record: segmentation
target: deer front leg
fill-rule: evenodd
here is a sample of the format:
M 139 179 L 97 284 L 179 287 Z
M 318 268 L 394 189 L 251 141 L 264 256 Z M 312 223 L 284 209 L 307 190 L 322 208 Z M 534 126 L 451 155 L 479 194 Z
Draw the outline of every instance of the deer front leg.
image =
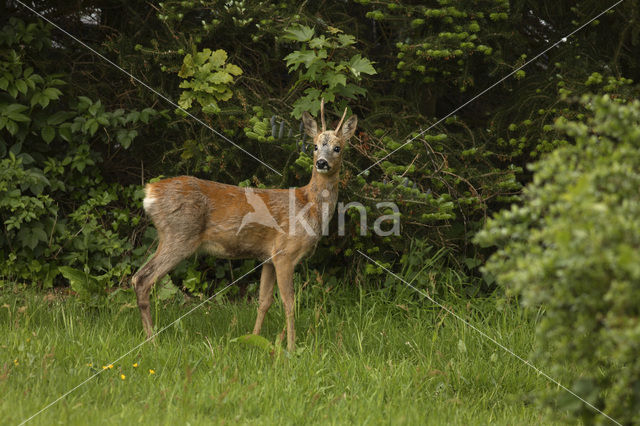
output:
M 287 331 L 287 347 L 288 351 L 293 352 L 295 349 L 295 336 L 294 313 L 294 296 L 293 275 L 295 264 L 287 259 L 280 259 L 274 262 L 277 278 L 278 287 L 285 311 Z
M 253 330 L 253 334 L 259 335 L 260 333 L 266 313 L 269 309 L 273 301 L 273 291 L 276 275 L 274 265 L 270 263 L 263 264 L 260 282 L 259 299 L 259 306 L 257 312 L 256 322 Z

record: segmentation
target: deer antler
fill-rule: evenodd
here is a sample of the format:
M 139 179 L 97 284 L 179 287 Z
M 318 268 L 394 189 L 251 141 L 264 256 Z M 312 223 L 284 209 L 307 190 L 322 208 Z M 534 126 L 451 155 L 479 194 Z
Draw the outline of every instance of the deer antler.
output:
M 324 113 L 324 98 L 322 98 L 321 101 L 320 112 L 321 118 L 322 132 L 325 132 L 326 130 L 325 118 Z
M 336 133 L 338 132 L 342 125 L 347 112 L 347 108 L 346 106 L 343 114 L 340 120 L 340 121 L 334 131 Z

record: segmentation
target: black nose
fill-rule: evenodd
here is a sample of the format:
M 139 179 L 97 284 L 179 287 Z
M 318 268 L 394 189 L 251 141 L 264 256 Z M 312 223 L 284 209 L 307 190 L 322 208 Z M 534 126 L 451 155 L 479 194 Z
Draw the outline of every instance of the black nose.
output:
M 316 163 L 317 168 L 321 170 L 325 169 L 329 170 L 329 166 L 328 162 L 324 159 L 319 159 Z

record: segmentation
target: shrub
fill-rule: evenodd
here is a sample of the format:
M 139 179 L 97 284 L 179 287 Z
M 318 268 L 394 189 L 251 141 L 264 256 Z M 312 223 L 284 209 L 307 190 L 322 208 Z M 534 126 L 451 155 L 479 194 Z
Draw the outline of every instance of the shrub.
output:
M 543 306 L 546 312 L 537 329 L 538 339 L 536 356 L 547 358 L 550 353 L 554 355 L 550 362 L 552 375 L 559 375 L 569 362 L 584 374 L 567 385 L 577 394 L 622 423 L 640 423 L 640 271 L 640 127 L 640 102 L 617 102 L 606 96 L 583 97 L 582 103 L 592 114 L 585 122 L 557 120 L 556 129 L 566 133 L 576 143 L 559 148 L 532 166 L 533 180 L 524 191 L 521 203 L 494 216 L 476 237 L 477 243 L 499 247 L 487 262 L 485 270 L 510 292 L 519 295 L 524 305 Z M 607 423 L 606 419 L 572 396 L 558 389 L 545 395 L 548 404 L 552 401 L 576 416 Z M 555 391 L 563 394 L 555 398 Z
M 105 163 L 112 164 L 137 141 L 138 131 L 150 123 L 157 122 L 161 113 L 151 108 L 127 111 L 123 109 L 107 110 L 100 100 L 95 101 L 85 96 L 69 99 L 65 75 L 47 75 L 35 60 L 50 50 L 49 28 L 41 23 L 26 24 L 12 17 L 0 30 L 0 280 L 23 280 L 49 288 L 62 277 L 85 275 L 85 283 L 92 283 L 99 278 L 104 288 L 123 280 L 143 258 L 131 260 L 132 236 L 140 220 L 138 212 L 143 192 L 136 186 L 108 181 L 105 177 L 109 168 Z M 77 283 L 73 290 L 81 289 Z

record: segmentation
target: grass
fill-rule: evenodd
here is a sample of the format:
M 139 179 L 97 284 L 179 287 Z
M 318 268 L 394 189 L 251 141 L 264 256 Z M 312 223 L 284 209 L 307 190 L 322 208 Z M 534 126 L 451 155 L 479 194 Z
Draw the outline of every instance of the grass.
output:
M 297 295 L 297 353 L 271 354 L 258 347 L 232 341 L 252 330 L 257 302 L 213 300 L 158 336 L 156 344 L 146 344 L 109 368 L 110 363 L 144 340 L 134 296 L 128 290 L 95 307 L 63 293 L 38 293 L 19 286 L 0 288 L 0 416 L 5 424 L 18 424 L 95 373 L 101 373 L 34 418 L 29 424 L 215 424 L 228 423 L 283 424 L 324 423 L 337 424 L 550 424 L 563 421 L 560 414 L 542 410 L 530 401 L 534 392 L 550 385 L 546 380 L 460 322 L 409 291 L 365 291 L 354 287 L 328 291 L 323 287 L 310 285 Z M 493 300 L 453 301 L 447 305 L 517 353 L 527 356 L 534 339 L 534 323 L 522 311 L 506 304 L 499 312 Z M 176 299 L 155 304 L 154 314 L 159 328 L 168 324 L 192 308 L 197 301 L 182 303 Z M 262 335 L 274 342 L 284 323 L 282 307 L 276 302 L 267 315 Z

